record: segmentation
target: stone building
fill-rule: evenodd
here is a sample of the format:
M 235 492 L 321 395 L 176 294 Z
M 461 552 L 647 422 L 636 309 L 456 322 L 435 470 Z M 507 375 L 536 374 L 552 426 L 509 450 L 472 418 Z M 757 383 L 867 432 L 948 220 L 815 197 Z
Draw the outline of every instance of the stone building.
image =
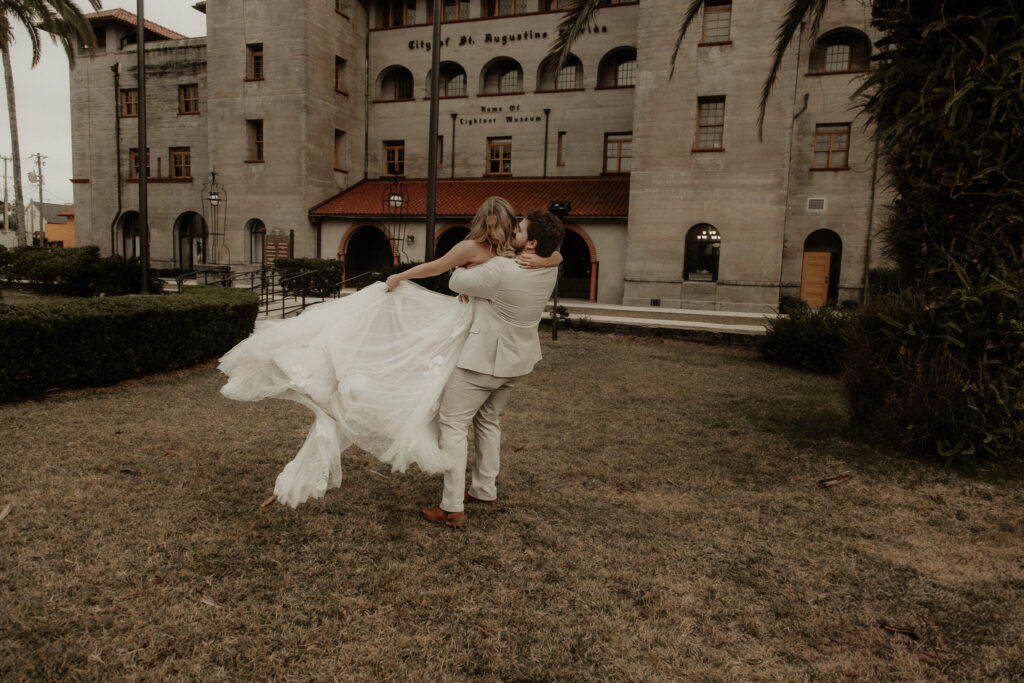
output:
M 874 36 L 860 4 L 833 2 L 816 36 L 805 27 L 783 60 L 760 140 L 756 123 L 760 90 L 770 64 L 775 29 L 787 4 L 781 0 L 709 0 L 685 37 L 670 77 L 671 57 L 683 8 L 675 0 L 608 1 L 560 71 L 545 57 L 562 16 L 558 0 L 443 0 L 438 140 L 428 141 L 432 0 L 314 0 L 303 3 L 220 0 L 195 6 L 207 15 L 207 37 L 188 39 L 160 26 L 147 25 L 148 194 L 152 265 L 192 269 L 208 262 L 250 268 L 282 254 L 345 259 L 348 278 L 391 263 L 422 260 L 427 247 L 425 214 L 428 144 L 437 144 L 437 218 L 431 242 L 441 252 L 462 237 L 479 201 L 492 194 L 508 197 L 520 211 L 554 201 L 569 202 L 562 295 L 607 303 L 726 310 L 768 310 L 784 295 L 802 295 L 810 301 L 859 298 L 867 268 L 879 264 L 876 230 L 888 200 L 878 175 L 874 143 L 851 98 L 868 67 Z M 122 9 L 89 15 L 101 44 L 78 59 L 71 76 L 75 203 L 80 242 L 128 255 L 137 249 L 137 87 L 134 16 Z

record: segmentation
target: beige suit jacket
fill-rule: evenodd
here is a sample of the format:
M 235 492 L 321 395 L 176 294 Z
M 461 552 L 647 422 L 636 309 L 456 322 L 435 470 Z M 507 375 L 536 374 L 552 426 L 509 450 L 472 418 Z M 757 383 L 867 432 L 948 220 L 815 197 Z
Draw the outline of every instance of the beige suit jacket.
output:
M 470 333 L 458 359 L 457 367 L 498 377 L 516 377 L 530 373 L 541 356 L 537 327 L 557 279 L 558 268 L 522 269 L 512 258 L 494 257 L 487 262 L 471 269 L 456 268 L 448 285 L 453 291 L 472 296 L 473 316 Z

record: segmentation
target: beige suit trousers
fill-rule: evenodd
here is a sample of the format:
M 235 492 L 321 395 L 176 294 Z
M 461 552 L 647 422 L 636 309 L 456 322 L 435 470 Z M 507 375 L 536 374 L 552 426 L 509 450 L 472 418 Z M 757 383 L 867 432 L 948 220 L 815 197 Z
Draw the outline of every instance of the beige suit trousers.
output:
M 439 433 L 441 449 L 452 457 L 454 465 L 445 475 L 441 509 L 451 513 L 463 511 L 468 450 L 468 430 L 471 422 L 474 428 L 476 457 L 469 494 L 482 500 L 493 500 L 497 498 L 496 481 L 500 465 L 500 446 L 501 434 L 499 418 L 506 405 L 511 391 L 517 378 L 498 377 L 456 367 L 446 386 L 439 409 Z

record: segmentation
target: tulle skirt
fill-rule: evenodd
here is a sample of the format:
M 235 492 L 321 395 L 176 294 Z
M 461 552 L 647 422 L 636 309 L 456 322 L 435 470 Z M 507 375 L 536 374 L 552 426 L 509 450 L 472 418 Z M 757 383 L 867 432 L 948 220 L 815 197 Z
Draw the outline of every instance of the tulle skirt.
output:
M 346 297 L 315 305 L 293 319 L 260 321 L 252 334 L 220 358 L 219 368 L 229 379 L 220 392 L 229 398 L 250 401 L 273 397 L 299 402 L 312 410 L 316 418 L 302 447 L 277 478 L 274 491 L 279 501 L 293 507 L 342 483 L 340 452 L 354 444 L 401 472 L 413 464 L 426 473 L 446 472 L 452 464 L 438 446 L 437 414 L 441 395 L 469 331 L 472 307 L 405 281 L 389 293 L 384 283 L 377 283 Z

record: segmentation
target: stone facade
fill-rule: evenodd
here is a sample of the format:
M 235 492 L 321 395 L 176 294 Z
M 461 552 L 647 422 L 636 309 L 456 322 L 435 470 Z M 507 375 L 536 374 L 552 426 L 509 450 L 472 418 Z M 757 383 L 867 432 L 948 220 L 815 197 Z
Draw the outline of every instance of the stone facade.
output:
M 706 41 L 703 15 L 694 19 L 669 78 L 670 60 L 683 8 L 674 0 L 649 0 L 605 6 L 574 48 L 577 81 L 558 84 L 543 62 L 563 14 L 541 11 L 543 0 L 515 0 L 518 16 L 486 17 L 486 1 L 456 2 L 460 16 L 442 25 L 442 74 L 465 73 L 464 91 L 457 78 L 440 102 L 439 176 L 474 179 L 491 175 L 489 149 L 493 144 L 510 145 L 508 173 L 512 181 L 549 177 L 591 177 L 631 168 L 628 216 L 565 219 L 582 238 L 565 247 L 592 251 L 599 302 L 729 310 L 768 310 L 784 295 L 799 295 L 805 280 L 805 251 L 826 252 L 831 298 L 858 299 L 867 266 L 881 263 L 876 232 L 888 200 L 876 171 L 875 146 L 850 98 L 864 74 L 851 56 L 849 69 L 822 66 L 826 46 L 853 41 L 853 53 L 874 39 L 860 5 L 832 2 L 817 37 L 804 30 L 784 58 L 759 140 L 756 119 L 761 86 L 769 68 L 774 35 L 787 3 L 733 0 L 726 32 Z M 431 33 L 425 0 L 391 26 L 381 18 L 386 9 L 403 3 L 332 1 L 289 3 L 219 0 L 206 6 L 208 37 L 147 43 L 151 256 L 154 266 L 186 266 L 206 258 L 241 266 L 263 260 L 251 230 L 260 225 L 269 238 L 289 239 L 293 256 L 351 257 L 351 236 L 365 225 L 386 233 L 385 217 L 333 216 L 315 220 L 309 212 L 354 184 L 399 170 L 406 179 L 427 177 Z M 71 76 L 76 214 L 80 241 L 120 252 L 131 246 L 123 228 L 138 199 L 128 164 L 138 119 L 118 117 L 118 89 L 135 88 L 135 48 L 124 40 L 134 28 L 107 23 L 105 46 L 79 60 Z M 710 151 L 698 145 L 699 101 L 724 104 L 720 146 Z M 410 215 L 395 260 L 419 260 L 426 236 L 423 215 Z M 815 147 L 837 126 L 850 126 L 845 163 L 815 156 Z M 170 147 L 191 148 L 190 178 L 168 178 Z M 199 114 L 178 113 L 178 87 L 197 83 Z M 262 121 L 263 159 L 254 158 L 254 123 Z M 206 200 L 214 171 L 221 202 L 215 209 Z M 466 225 L 469 216 L 438 216 L 438 226 Z M 402 166 L 389 166 L 386 149 L 400 146 Z M 259 51 L 264 73 L 251 74 L 254 49 Z M 701 230 L 721 247 L 692 242 Z M 694 266 L 697 246 L 713 261 Z

